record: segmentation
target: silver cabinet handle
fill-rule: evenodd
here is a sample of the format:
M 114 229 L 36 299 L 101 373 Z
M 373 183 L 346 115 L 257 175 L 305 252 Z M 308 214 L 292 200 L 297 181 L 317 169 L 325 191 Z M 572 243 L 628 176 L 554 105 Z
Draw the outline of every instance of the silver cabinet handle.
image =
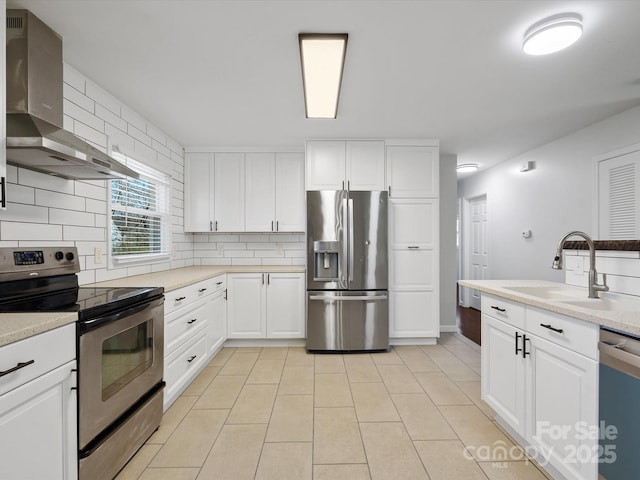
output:
M 271 224 L 271 230 L 273 233 L 274 229 L 274 223 L 272 219 Z
M 217 233 L 218 229 L 218 222 L 216 219 L 215 224 L 215 230 Z
M 262 274 L 261 275 L 262 281 L 262 285 L 264 285 L 265 281 L 264 277 L 264 273 Z
M 408 249 L 412 249 L 416 250 L 414 249 L 418 249 L 421 247 L 417 246 L 408 246 Z
M 280 221 L 276 220 L 276 232 L 280 231 L 279 230 L 279 222 Z
M 389 191 L 388 195 L 389 197 L 393 196 L 391 194 L 391 187 L 389 184 L 388 189 L 388 193 Z
M 348 180 L 347 183 L 347 189 L 349 192 L 350 188 L 350 180 Z
M 213 231 L 213 221 L 210 220 L 210 231 Z
M 270 283 L 270 275 L 269 273 L 265 274 L 267 275 L 267 285 L 271 284 Z

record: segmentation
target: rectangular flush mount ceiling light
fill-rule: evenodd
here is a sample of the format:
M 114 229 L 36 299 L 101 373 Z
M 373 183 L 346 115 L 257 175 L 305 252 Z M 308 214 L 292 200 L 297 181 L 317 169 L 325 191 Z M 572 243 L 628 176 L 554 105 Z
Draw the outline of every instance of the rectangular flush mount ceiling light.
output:
M 345 57 L 348 34 L 299 34 L 299 43 L 302 69 L 306 116 L 308 118 L 336 118 L 337 110 Z

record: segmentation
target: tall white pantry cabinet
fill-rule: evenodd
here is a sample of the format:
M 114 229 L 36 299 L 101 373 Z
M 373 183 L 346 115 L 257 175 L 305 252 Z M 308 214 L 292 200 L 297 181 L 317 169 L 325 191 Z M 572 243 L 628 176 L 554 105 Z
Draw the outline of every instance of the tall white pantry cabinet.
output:
M 344 188 L 352 190 L 387 190 L 389 194 L 389 306 L 390 338 L 392 344 L 432 342 L 439 334 L 439 148 L 438 141 L 349 140 L 308 140 L 306 144 L 306 190 L 339 189 Z

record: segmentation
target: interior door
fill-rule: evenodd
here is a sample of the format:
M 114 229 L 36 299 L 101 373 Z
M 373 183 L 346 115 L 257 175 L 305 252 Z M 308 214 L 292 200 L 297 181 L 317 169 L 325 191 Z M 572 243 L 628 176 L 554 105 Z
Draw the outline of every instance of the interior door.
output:
M 470 220 L 469 224 L 470 228 L 469 261 L 469 278 L 472 280 L 482 280 L 488 278 L 489 259 L 488 248 L 488 225 L 487 202 L 486 195 L 469 200 L 469 206 Z M 469 303 L 471 307 L 479 310 L 481 309 L 480 294 L 479 290 L 471 290 L 470 294 Z

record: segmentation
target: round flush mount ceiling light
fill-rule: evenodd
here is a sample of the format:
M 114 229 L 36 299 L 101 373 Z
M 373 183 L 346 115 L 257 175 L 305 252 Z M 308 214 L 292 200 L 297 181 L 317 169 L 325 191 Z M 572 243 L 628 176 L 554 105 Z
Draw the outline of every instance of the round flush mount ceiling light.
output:
M 467 163 L 463 164 L 457 165 L 456 169 L 458 173 L 468 173 L 477 171 L 479 167 L 479 165 L 475 163 Z
M 577 41 L 582 36 L 582 17 L 574 13 L 566 13 L 549 17 L 531 26 L 524 35 L 523 48 L 524 52 L 530 55 L 543 55 L 556 52 L 568 47 Z

